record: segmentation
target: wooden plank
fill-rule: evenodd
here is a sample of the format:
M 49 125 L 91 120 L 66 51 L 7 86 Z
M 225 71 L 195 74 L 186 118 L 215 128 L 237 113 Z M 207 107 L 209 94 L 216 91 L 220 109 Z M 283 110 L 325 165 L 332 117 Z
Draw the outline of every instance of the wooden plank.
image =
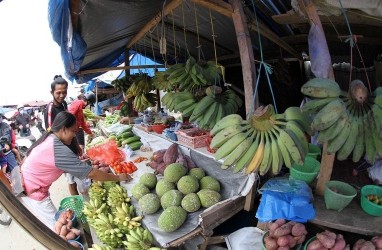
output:
M 182 0 L 173 0 L 165 6 L 163 10 L 159 11 L 146 25 L 142 27 L 138 33 L 130 40 L 126 46 L 128 48 L 130 48 L 136 43 L 144 37 L 146 33 L 153 29 L 161 20 L 162 18 L 162 14 L 165 16 L 182 4 Z
M 191 1 L 199 5 L 217 12 L 228 17 L 232 18 L 233 10 L 232 6 L 229 4 L 221 0 L 193 0 Z
M 112 67 L 93 69 L 80 71 L 76 74 L 79 75 L 83 75 L 90 74 L 94 73 L 111 71 L 116 70 L 123 70 L 132 69 L 157 68 L 166 68 L 166 66 L 164 65 L 135 65 L 131 66 L 124 66 Z
M 354 198 L 350 204 L 340 212 L 334 210 L 330 210 L 326 209 L 325 202 L 323 198 L 319 196 L 314 196 L 314 204 L 316 215 L 314 219 L 310 221 L 311 223 L 339 230 L 365 235 L 375 236 L 378 235 L 382 235 L 382 217 L 376 217 L 366 214 L 362 209 L 360 205 L 360 201 L 358 197 Z
M 254 207 L 254 200 L 256 196 L 257 189 L 256 185 L 257 184 L 253 185 L 251 189 L 247 195 L 245 200 L 244 209 L 246 211 L 252 211 Z
M 203 230 L 199 225 L 198 227 L 189 233 L 175 240 L 168 243 L 168 246 L 171 247 L 176 247 L 180 245 L 184 244 L 185 241 L 193 238 L 201 234 Z
M 254 104 L 254 91 L 256 76 L 256 69 L 254 61 L 254 55 L 252 46 L 251 39 L 248 28 L 247 23 L 241 1 L 237 0 L 229 0 L 234 10 L 234 14 L 232 16 L 238 42 L 239 48 L 242 67 L 243 79 L 244 86 L 245 100 L 246 114 L 249 114 L 253 106 L 255 108 L 259 106 L 259 98 L 256 98 L 256 102 Z
M 350 24 L 356 24 L 368 26 L 382 26 L 382 20 L 357 11 L 351 10 L 347 10 L 346 13 Z M 276 15 L 272 16 L 272 19 L 276 22 L 280 24 L 289 24 L 294 25 L 307 24 L 310 20 L 305 19 L 292 10 L 284 14 Z M 331 21 L 335 25 L 344 25 L 344 18 L 342 15 L 336 16 L 331 16 L 328 18 L 322 15 L 321 18 L 322 24 L 331 25 Z
M 321 161 L 320 172 L 319 174 L 315 192 L 320 195 L 324 195 L 325 183 L 329 181 L 332 173 L 334 160 L 335 158 L 335 154 L 328 154 L 326 149 L 328 144 L 326 142 L 323 146 L 322 156 Z M 309 0 L 299 0 L 300 6 L 304 6 L 307 15 L 309 19 L 310 25 L 314 24 L 318 26 L 322 31 L 324 33 L 321 21 L 318 15 L 315 5 Z M 333 80 L 335 79 L 333 70 L 332 66 L 329 70 L 329 78 Z M 329 50 L 327 44 L 325 44 L 328 52 Z M 331 62 L 328 63 L 332 64 Z

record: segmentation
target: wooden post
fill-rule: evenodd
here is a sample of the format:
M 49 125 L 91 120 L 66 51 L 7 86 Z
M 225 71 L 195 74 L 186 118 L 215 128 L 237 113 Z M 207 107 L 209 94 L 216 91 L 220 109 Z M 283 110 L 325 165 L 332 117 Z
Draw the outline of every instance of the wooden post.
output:
M 232 16 L 237 38 L 239 47 L 242 68 L 244 88 L 245 100 L 246 114 L 250 114 L 249 113 L 254 101 L 253 95 L 256 76 L 256 72 L 253 49 L 252 46 L 251 39 L 248 28 L 247 23 L 241 3 L 241 1 L 237 0 L 230 0 L 233 10 L 233 14 Z M 255 108 L 259 105 L 258 98 L 256 98 Z
M 325 183 L 330 180 L 332 172 L 334 160 L 335 158 L 335 154 L 328 154 L 326 149 L 327 147 L 327 143 L 323 144 L 323 149 L 321 161 L 321 165 L 315 192 L 319 195 L 323 195 L 325 188 Z M 305 11 L 308 17 L 310 24 L 314 24 L 318 26 L 324 34 L 321 21 L 318 15 L 315 5 L 309 0 L 299 0 L 300 6 L 305 6 Z M 332 66 L 329 70 L 328 75 L 330 79 L 334 80 L 334 74 Z M 326 43 L 327 50 L 329 50 L 327 45 Z
M 258 98 L 256 98 L 256 103 L 254 103 L 254 97 L 253 99 L 255 81 L 256 77 L 256 71 L 254 57 L 251 40 L 248 28 L 247 23 L 241 1 L 237 0 L 230 0 L 233 10 L 233 14 L 232 16 L 238 42 L 240 54 L 242 68 L 244 88 L 245 104 L 246 110 L 246 114 L 248 115 L 252 107 L 256 108 L 259 104 Z M 251 191 L 251 195 L 247 195 L 247 198 L 244 207 L 245 210 L 249 211 L 253 209 L 255 196 Z M 256 191 L 252 189 L 253 192 L 257 192 Z

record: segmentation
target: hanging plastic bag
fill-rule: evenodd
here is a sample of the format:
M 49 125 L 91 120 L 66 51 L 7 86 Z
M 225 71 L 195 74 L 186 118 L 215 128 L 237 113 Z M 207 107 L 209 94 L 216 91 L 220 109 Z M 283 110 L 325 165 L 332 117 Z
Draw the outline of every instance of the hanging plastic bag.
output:
M 274 178 L 266 182 L 259 191 L 262 195 L 260 203 L 256 215 L 259 221 L 266 222 L 282 218 L 288 220 L 300 222 L 307 222 L 315 217 L 315 211 L 312 202 L 313 196 L 310 187 L 303 181 L 290 179 L 281 177 L 282 178 Z
M 87 152 L 87 154 L 91 160 L 97 160 L 101 162 L 102 163 L 109 165 L 117 161 L 119 162 L 125 160 L 125 153 L 118 148 L 117 143 L 113 140 L 109 140 L 109 141 L 101 145 L 90 148 Z

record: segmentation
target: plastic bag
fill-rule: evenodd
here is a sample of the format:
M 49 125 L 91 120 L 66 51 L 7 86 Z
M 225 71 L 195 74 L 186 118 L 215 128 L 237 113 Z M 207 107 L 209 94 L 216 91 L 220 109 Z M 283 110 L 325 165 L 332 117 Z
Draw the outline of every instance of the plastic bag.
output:
M 112 140 L 109 140 L 109 141 L 103 144 L 90 148 L 87 152 L 87 154 L 91 160 L 98 160 L 102 163 L 109 165 L 114 162 L 117 161 L 124 161 L 126 156 L 125 157 L 125 153 L 118 148 L 116 141 Z
M 266 222 L 282 218 L 287 220 L 291 220 L 299 222 L 305 222 L 315 217 L 315 211 L 312 202 L 313 196 L 310 187 L 303 181 L 284 178 L 273 178 L 265 183 L 259 191 L 262 195 L 261 200 L 256 215 L 259 221 Z
M 380 159 L 375 162 L 371 168 L 370 166 L 367 170 L 369 174 L 370 179 L 372 179 L 374 183 L 378 185 L 382 185 L 382 159 Z

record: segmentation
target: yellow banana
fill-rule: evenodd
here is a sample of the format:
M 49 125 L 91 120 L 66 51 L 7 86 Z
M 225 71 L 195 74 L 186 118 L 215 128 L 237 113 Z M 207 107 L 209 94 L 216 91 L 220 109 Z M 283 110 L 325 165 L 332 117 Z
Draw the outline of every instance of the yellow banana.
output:
M 259 145 L 251 161 L 247 167 L 246 169 L 246 173 L 249 174 L 255 171 L 257 171 L 263 158 L 264 152 L 265 142 L 264 135 L 265 137 L 264 132 L 260 132 L 261 134 Z

